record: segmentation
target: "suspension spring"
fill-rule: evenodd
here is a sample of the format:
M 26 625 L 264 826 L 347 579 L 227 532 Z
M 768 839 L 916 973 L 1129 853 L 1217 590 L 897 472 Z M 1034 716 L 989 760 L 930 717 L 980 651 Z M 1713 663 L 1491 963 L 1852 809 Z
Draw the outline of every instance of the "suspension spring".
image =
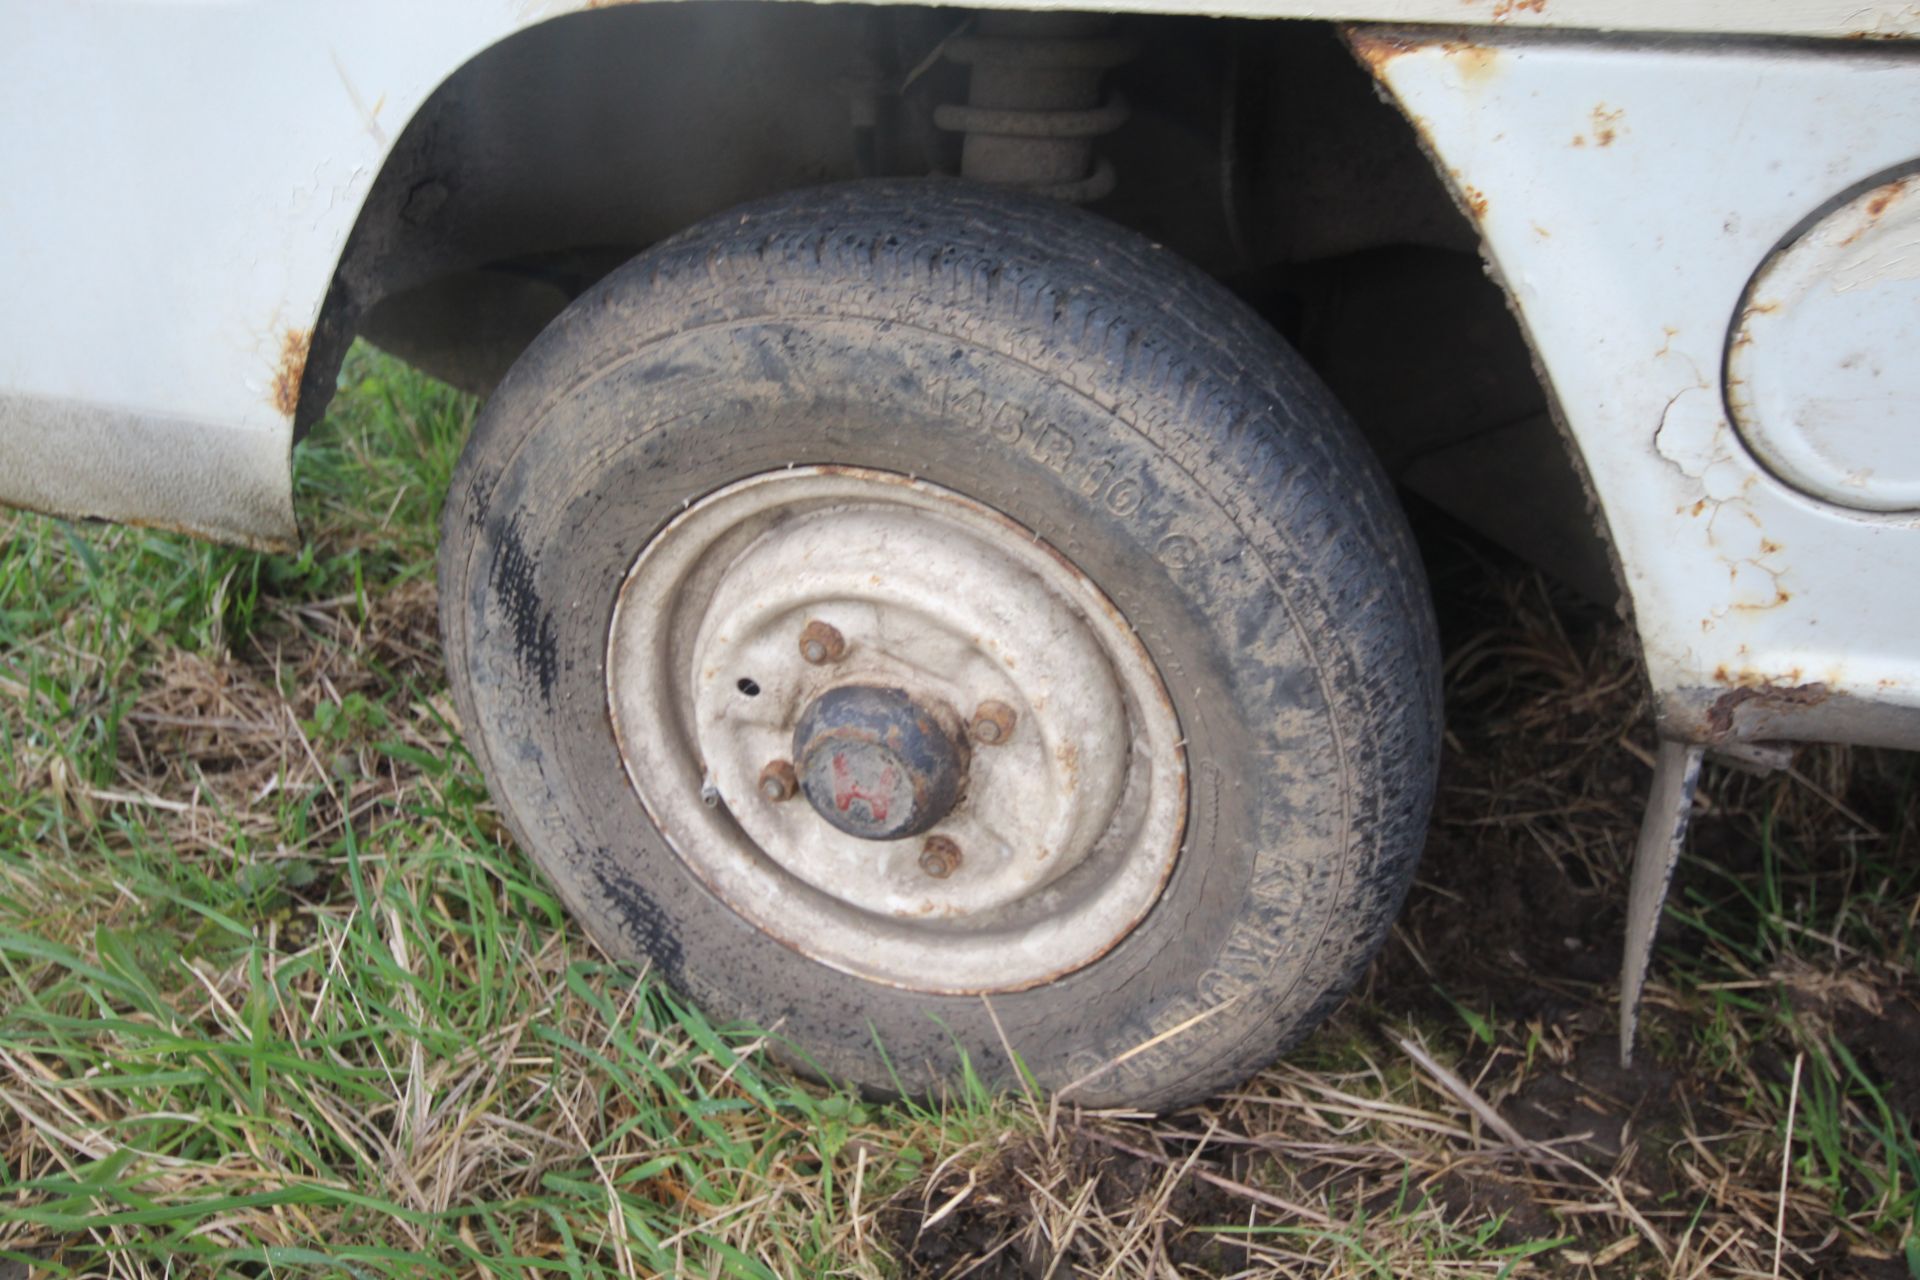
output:
M 1110 193 L 1117 178 L 1111 162 L 1093 154 L 1093 140 L 1115 130 L 1127 117 L 1127 105 L 1117 92 L 1101 99 L 1103 73 L 1133 57 L 1134 42 L 1109 33 L 1110 20 L 1101 15 L 990 13 L 980 15 L 972 32 L 948 41 L 945 56 L 970 68 L 968 103 L 937 106 L 933 121 L 940 129 L 963 134 L 961 176 L 979 181 L 1015 187 L 1065 201 L 1088 202 Z

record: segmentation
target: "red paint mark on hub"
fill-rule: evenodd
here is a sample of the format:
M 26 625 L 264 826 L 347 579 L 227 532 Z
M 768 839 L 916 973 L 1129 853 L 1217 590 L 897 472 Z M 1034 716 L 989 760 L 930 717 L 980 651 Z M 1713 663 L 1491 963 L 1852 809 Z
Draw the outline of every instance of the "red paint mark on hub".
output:
M 898 776 L 894 767 L 889 765 L 882 771 L 879 782 L 883 794 L 875 795 L 865 790 L 842 754 L 837 751 L 832 758 L 834 781 L 834 804 L 840 812 L 847 813 L 856 802 L 864 805 L 868 815 L 866 822 L 883 824 L 887 821 L 892 793 L 896 785 Z

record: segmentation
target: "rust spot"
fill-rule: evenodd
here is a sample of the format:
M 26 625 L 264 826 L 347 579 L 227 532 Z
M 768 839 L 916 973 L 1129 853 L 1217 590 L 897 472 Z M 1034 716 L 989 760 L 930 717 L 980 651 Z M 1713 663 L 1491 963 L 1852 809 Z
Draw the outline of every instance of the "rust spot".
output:
M 1551 232 L 1546 228 L 1537 223 L 1530 224 L 1532 230 L 1539 238 L 1546 239 L 1551 238 Z
M 1473 186 L 1463 184 L 1462 193 L 1467 209 L 1476 220 L 1483 219 L 1489 207 L 1489 202 L 1485 194 Z
M 1587 145 L 1587 140 L 1585 136 L 1580 134 L 1575 134 L 1570 142 L 1571 147 L 1582 148 Z
M 1055 750 L 1056 758 L 1068 778 L 1067 787 L 1068 791 L 1077 790 L 1079 768 L 1079 751 L 1076 744 L 1069 742 L 1062 742 Z
M 1382 73 L 1387 65 L 1397 58 L 1416 52 L 1434 43 L 1429 40 L 1420 40 L 1401 35 L 1365 29 L 1350 30 L 1348 36 L 1349 44 L 1356 56 L 1376 74 Z
M 311 334 L 308 329 L 288 329 L 283 337 L 282 347 L 270 387 L 270 401 L 279 413 L 292 418 L 298 404 L 300 388 L 308 356 Z
M 1496 50 L 1462 42 L 1456 42 L 1445 45 L 1446 56 L 1457 65 L 1463 84 L 1472 87 L 1486 83 L 1495 74 L 1498 55 Z
M 1870 219 L 1878 219 L 1906 193 L 1908 182 L 1904 180 L 1885 187 L 1870 199 L 1866 206 L 1866 212 Z
M 1620 121 L 1624 118 L 1624 109 L 1611 109 L 1603 102 L 1596 105 L 1592 112 L 1592 129 L 1595 142 L 1600 147 L 1610 146 L 1616 139 Z
M 1775 685 L 1752 673 L 1740 672 L 1735 677 L 1738 686 L 1717 698 L 1707 712 L 1707 728 L 1712 739 L 1721 740 L 1733 735 L 1735 715 L 1739 708 L 1750 703 L 1757 703 L 1761 709 L 1807 707 L 1818 705 L 1829 699 L 1831 691 L 1825 683 Z M 1722 667 L 1715 672 L 1716 679 L 1725 682 L 1726 670 Z M 1757 683 L 1740 682 L 1742 677 L 1752 676 Z
M 1773 299 L 1751 304 L 1748 309 L 1751 314 L 1771 314 L 1780 310 L 1782 304 L 1779 300 Z
M 1462 79 L 1470 83 L 1488 78 L 1496 68 L 1499 50 L 1458 39 L 1423 38 L 1392 31 L 1380 31 L 1369 28 L 1347 28 L 1347 40 L 1356 57 L 1379 77 L 1390 63 L 1401 57 L 1431 49 L 1438 49 L 1460 64 Z M 1545 0 L 1524 0 L 1514 7 L 1529 8 L 1536 2 L 1544 5 Z
M 1491 20 L 1496 23 L 1505 22 L 1516 13 L 1532 13 L 1536 15 L 1544 14 L 1548 0 L 1497 0 L 1491 14 Z
M 1716 683 L 1743 688 L 1766 690 L 1778 690 L 1802 684 L 1802 670 L 1798 667 L 1791 668 L 1782 673 L 1769 674 L 1750 667 L 1729 668 L 1724 663 L 1715 668 L 1714 679 Z M 1742 645 L 1739 652 L 1744 655 L 1748 652 L 1747 646 Z

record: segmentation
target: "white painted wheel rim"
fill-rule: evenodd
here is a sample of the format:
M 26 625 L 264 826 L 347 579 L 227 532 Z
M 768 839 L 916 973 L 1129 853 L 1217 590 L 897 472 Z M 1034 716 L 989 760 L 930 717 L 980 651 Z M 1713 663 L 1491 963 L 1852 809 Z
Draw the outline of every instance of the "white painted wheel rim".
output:
M 835 969 L 901 988 L 956 993 L 1018 990 L 1052 980 L 1103 956 L 1148 913 L 1170 874 L 1186 823 L 1186 767 L 1177 721 L 1154 664 L 1117 609 L 1076 567 L 1022 526 L 962 495 L 904 476 L 841 468 L 791 468 L 739 481 L 689 506 L 645 547 L 622 584 L 609 635 L 608 703 L 624 766 L 649 817 L 689 868 L 731 908 L 773 938 Z M 925 836 L 886 841 L 860 839 L 831 828 L 802 797 L 770 802 L 758 787 L 768 762 L 793 757 L 793 728 L 805 706 L 827 689 L 853 683 L 898 687 L 965 720 L 988 699 L 1016 709 L 1015 730 L 1003 745 L 974 745 L 964 799 L 932 832 L 959 845 L 961 864 L 943 879 L 921 869 Z M 841 660 L 814 666 L 800 657 L 798 635 L 814 619 L 835 627 L 848 642 Z

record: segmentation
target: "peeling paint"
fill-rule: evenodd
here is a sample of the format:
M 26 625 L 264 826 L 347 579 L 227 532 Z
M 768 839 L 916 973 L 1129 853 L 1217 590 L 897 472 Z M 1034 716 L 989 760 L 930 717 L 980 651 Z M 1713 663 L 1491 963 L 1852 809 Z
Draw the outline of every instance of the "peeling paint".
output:
M 1706 727 L 1711 740 L 1725 739 L 1734 735 L 1736 714 L 1741 708 L 1751 706 L 1756 709 L 1804 708 L 1824 703 L 1833 693 L 1826 683 L 1781 685 L 1768 682 L 1765 677 L 1746 672 L 1730 677 L 1723 668 L 1715 672 L 1716 678 L 1736 685 L 1713 701 L 1706 712 Z
M 1834 267 L 1831 276 L 1831 288 L 1836 293 L 1849 293 L 1885 282 L 1920 279 L 1920 224 L 1909 219 L 1909 226 L 1879 237 L 1857 254 Z M 1884 202 L 1879 211 L 1880 215 L 1903 195 L 1906 184 L 1902 182 L 1897 189 L 1885 189 L 1877 199 Z M 1842 244 L 1850 245 L 1877 225 L 1877 221 L 1868 221 Z
M 1655 451 L 1686 478 L 1698 484 L 1700 496 L 1677 513 L 1705 521 L 1706 544 L 1728 574 L 1726 593 L 1702 621 L 1702 630 L 1711 630 L 1711 621 L 1732 611 L 1749 612 L 1773 609 L 1790 602 L 1792 595 L 1782 584 L 1789 567 L 1780 558 L 1783 548 L 1779 541 L 1768 536 L 1748 496 L 1757 475 L 1733 454 L 1730 426 L 1708 388 L 1696 385 L 1677 393 L 1667 405 L 1654 438 Z
M 1707 387 L 1695 385 L 1683 389 L 1667 403 L 1654 436 L 1655 450 L 1690 479 L 1701 480 L 1711 466 L 1726 456 L 1721 434 L 1725 427 L 1725 420 Z
M 279 358 L 270 385 L 270 401 L 276 410 L 285 417 L 292 418 L 297 408 L 301 385 L 310 348 L 311 330 L 295 327 L 284 332 Z

